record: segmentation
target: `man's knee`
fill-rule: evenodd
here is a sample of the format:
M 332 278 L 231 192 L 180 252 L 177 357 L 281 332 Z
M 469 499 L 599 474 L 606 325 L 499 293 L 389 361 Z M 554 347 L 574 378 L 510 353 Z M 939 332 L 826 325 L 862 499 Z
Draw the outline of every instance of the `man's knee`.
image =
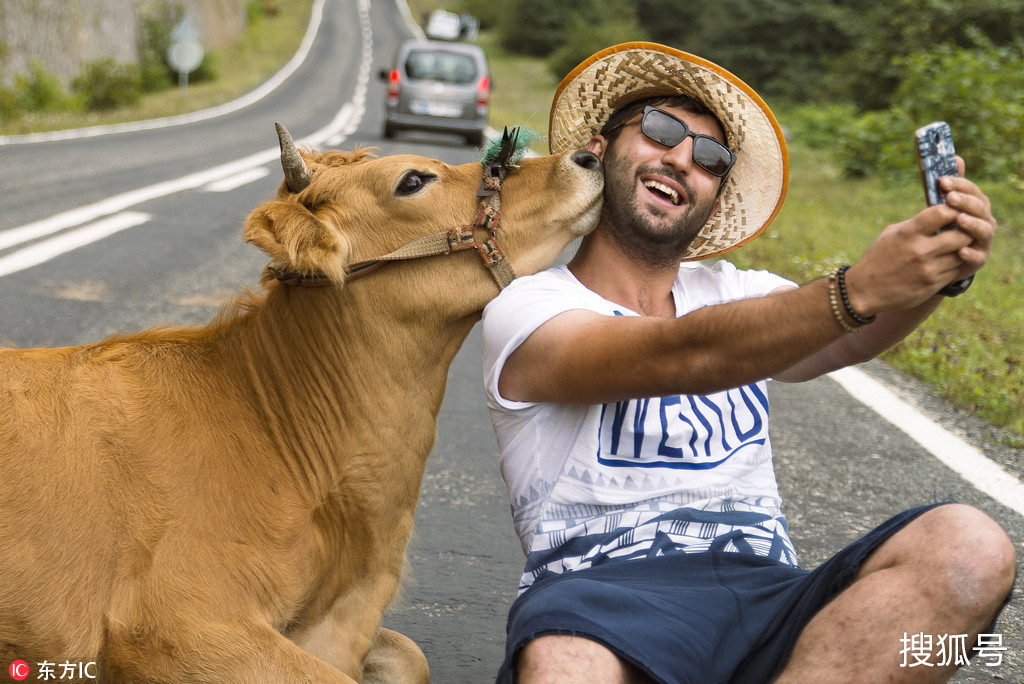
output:
M 521 649 L 517 661 L 517 677 L 520 682 L 557 682 L 562 683 L 577 682 L 590 684 L 594 682 L 622 683 L 647 682 L 632 666 L 620 659 L 617 655 L 601 644 L 588 638 L 566 635 L 544 635 L 532 640 Z
M 880 553 L 876 564 L 882 567 L 900 565 L 915 568 L 923 575 L 922 580 L 935 583 L 936 588 L 945 588 L 944 595 L 962 604 L 962 608 L 981 607 L 995 600 L 1001 602 L 1012 588 L 1015 574 L 1015 552 L 1012 541 L 996 521 L 980 510 L 964 504 L 949 504 L 932 509 L 920 515 L 878 549 Z

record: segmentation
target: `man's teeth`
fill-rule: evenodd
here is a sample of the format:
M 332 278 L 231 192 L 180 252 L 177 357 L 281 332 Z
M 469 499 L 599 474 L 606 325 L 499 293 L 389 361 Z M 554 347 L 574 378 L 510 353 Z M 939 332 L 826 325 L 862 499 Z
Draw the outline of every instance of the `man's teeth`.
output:
M 674 205 L 679 205 L 680 201 L 680 196 L 675 190 L 659 182 L 651 180 L 643 181 L 643 185 L 649 189 L 656 190 L 668 196 Z

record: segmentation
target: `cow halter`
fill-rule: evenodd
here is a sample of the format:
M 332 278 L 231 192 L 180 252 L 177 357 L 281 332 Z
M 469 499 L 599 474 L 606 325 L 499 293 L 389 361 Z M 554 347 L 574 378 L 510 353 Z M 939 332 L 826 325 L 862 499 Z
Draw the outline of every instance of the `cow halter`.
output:
M 511 166 L 510 158 L 517 145 L 519 129 L 514 127 L 511 132 L 505 128 L 500 149 L 493 160 L 484 164 L 483 177 L 476 196 L 480 198 L 480 206 L 473 223 L 415 239 L 387 254 L 358 262 L 347 267 L 345 271 L 347 282 L 366 275 L 387 263 L 453 253 L 472 249 L 476 250 L 499 289 L 503 289 L 515 279 L 516 275 L 497 239 L 500 220 L 500 188 Z M 309 183 L 309 172 L 297 151 L 290 135 L 283 126 L 277 124 L 282 150 L 282 162 L 288 187 L 296 192 Z M 273 262 L 266 267 L 269 274 L 286 285 L 309 287 L 327 287 L 333 282 L 324 274 L 301 275 L 281 262 Z M 476 240 L 475 233 L 477 229 L 487 230 L 487 237 L 482 243 Z M 292 185 L 293 175 L 297 185 Z

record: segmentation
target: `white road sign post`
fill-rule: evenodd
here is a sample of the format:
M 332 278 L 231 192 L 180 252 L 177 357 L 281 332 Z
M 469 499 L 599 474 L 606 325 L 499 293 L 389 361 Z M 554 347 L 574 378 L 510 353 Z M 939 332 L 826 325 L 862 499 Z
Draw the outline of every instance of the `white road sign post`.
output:
M 187 97 L 188 76 L 191 72 L 198 68 L 202 61 L 204 54 L 203 48 L 200 42 L 198 30 L 189 16 L 185 16 L 173 30 L 171 35 L 172 41 L 167 54 L 168 64 L 179 74 L 179 83 L 183 97 Z

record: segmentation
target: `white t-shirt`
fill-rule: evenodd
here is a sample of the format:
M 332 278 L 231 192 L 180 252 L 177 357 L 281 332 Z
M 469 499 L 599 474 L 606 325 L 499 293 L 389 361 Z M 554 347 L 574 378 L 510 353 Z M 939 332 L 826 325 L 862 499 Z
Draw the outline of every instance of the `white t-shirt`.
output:
M 694 552 L 717 550 L 756 554 L 796 566 L 796 553 L 789 539 L 773 468 L 769 435 L 767 386 L 765 381 L 705 396 L 684 395 L 631 400 L 597 406 L 507 401 L 498 394 L 498 378 L 506 359 L 540 325 L 566 310 L 585 309 L 608 315 L 639 315 L 588 290 L 563 266 L 516 280 L 485 308 L 483 316 L 484 374 L 488 403 L 500 450 L 500 466 L 509 494 L 515 527 L 527 557 L 520 592 L 546 573 L 581 569 L 610 558 L 642 558 L 677 551 Z M 765 271 L 740 271 L 726 261 L 712 265 L 682 264 L 672 291 L 678 317 L 707 305 L 764 295 L 791 282 Z

